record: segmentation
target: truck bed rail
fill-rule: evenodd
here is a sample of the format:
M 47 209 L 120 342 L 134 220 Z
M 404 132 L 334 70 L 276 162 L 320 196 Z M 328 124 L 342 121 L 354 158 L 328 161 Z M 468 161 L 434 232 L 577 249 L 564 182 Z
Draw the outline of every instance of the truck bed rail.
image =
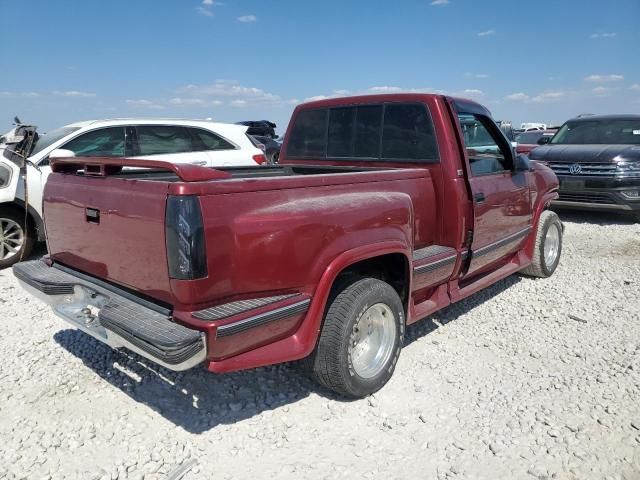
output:
M 174 163 L 163 161 L 131 158 L 89 157 L 72 157 L 70 158 L 59 158 L 51 160 L 51 167 L 53 172 L 64 173 L 76 173 L 81 169 L 87 176 L 107 176 L 119 173 L 125 167 L 167 170 L 176 174 L 182 182 L 195 182 L 231 178 L 231 174 L 218 170 L 191 164 Z

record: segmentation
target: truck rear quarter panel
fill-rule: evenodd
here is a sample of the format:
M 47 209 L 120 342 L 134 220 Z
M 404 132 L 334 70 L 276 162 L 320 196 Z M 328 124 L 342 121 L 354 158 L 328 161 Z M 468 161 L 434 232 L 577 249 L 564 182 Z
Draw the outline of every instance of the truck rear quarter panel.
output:
M 196 309 L 209 307 L 224 300 L 256 297 L 276 292 L 300 292 L 313 295 L 323 274 L 331 263 L 341 254 L 365 245 L 393 242 L 403 245 L 404 252 L 410 256 L 416 235 L 413 228 L 419 228 L 424 241 L 432 241 L 437 231 L 434 187 L 427 170 L 377 172 L 377 181 L 350 181 L 342 175 L 332 175 L 315 185 L 296 188 L 296 178 L 290 179 L 288 188 L 253 191 L 250 195 L 240 191 L 200 196 L 204 220 L 209 278 L 193 281 L 172 280 L 172 289 L 178 309 Z

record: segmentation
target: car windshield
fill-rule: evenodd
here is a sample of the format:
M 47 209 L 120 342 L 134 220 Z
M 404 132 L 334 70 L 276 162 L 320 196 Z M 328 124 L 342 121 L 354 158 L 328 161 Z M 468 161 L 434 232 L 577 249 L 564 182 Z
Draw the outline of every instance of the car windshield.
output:
M 553 138 L 550 143 L 555 144 L 640 144 L 640 118 L 636 119 L 599 119 L 568 122 L 562 126 L 558 132 Z
M 529 132 L 525 132 L 520 134 L 515 137 L 515 141 L 520 144 L 536 144 L 539 139 L 543 136 L 543 131 L 533 131 Z
M 38 153 L 70 134 L 78 130 L 81 127 L 61 127 L 63 128 L 56 129 L 44 134 L 39 134 L 35 143 L 33 147 L 30 155 L 34 155 Z

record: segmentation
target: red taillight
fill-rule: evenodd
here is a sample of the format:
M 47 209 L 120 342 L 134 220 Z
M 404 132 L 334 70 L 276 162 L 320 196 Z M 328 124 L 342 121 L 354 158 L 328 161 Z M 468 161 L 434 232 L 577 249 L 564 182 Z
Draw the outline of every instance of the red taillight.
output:
M 257 154 L 259 155 L 255 155 L 252 157 L 254 161 L 258 164 L 262 165 L 262 164 L 266 163 L 267 160 L 264 154 Z

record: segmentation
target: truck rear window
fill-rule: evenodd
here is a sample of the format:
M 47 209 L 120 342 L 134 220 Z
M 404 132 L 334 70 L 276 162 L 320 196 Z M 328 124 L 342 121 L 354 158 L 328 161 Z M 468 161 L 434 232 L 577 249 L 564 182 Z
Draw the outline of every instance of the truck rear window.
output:
M 417 103 L 411 104 L 388 103 L 381 105 L 366 105 L 303 110 L 296 116 L 287 145 L 287 156 L 291 158 L 378 160 L 434 162 L 440 161 L 432 119 L 425 105 Z

